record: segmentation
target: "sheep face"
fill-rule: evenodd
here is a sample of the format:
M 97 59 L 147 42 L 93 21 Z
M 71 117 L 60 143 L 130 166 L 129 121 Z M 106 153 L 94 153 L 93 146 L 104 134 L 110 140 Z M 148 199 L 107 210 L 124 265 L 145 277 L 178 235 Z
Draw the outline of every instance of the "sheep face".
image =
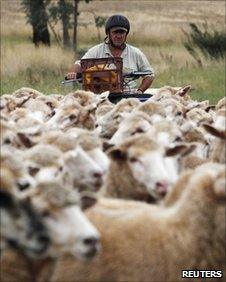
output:
M 174 163 L 172 161 L 169 165 L 170 160 L 164 160 L 163 152 L 159 151 L 158 152 L 154 151 L 156 152 L 151 152 L 143 154 L 139 156 L 135 155 L 129 153 L 128 160 L 128 164 L 130 168 L 135 179 L 146 187 L 148 191 L 154 198 L 158 200 L 165 196 L 168 190 L 171 186 L 177 179 L 177 171 Z M 168 168 L 172 164 L 171 173 L 169 173 Z
M 50 244 L 50 238 L 46 228 L 42 221 L 40 216 L 37 213 L 32 206 L 29 201 L 25 200 L 19 200 L 14 197 L 11 193 L 7 191 L 1 190 L 0 193 L 1 224 L 0 234 L 1 236 L 1 251 L 5 248 L 10 247 L 18 249 L 22 251 L 27 255 L 34 258 L 45 256 L 47 252 L 48 248 Z
M 82 107 L 78 104 L 74 105 L 68 106 L 67 105 L 61 108 L 58 108 L 54 116 L 48 120 L 47 125 L 52 129 L 59 129 L 63 130 L 69 127 L 78 122 L 80 107 Z
M 95 122 L 96 131 L 101 137 L 110 138 L 114 135 L 113 134 L 117 131 L 119 125 L 123 118 L 123 116 L 119 113 L 113 111 L 115 110 L 111 111 L 97 119 L 96 124 Z
M 92 158 L 101 169 L 104 175 L 105 175 L 109 167 L 109 159 L 106 154 L 102 151 L 102 149 L 97 147 L 91 150 L 87 151 L 88 155 Z
M 37 194 L 32 197 L 32 202 L 42 216 L 45 224 L 48 228 L 50 236 L 52 239 L 52 245 L 48 253 L 48 256 L 55 257 L 65 253 L 70 253 L 81 259 L 91 258 L 98 252 L 100 247 L 99 238 L 99 234 L 95 227 L 90 223 L 82 211 L 81 207 L 87 208 L 94 204 L 97 201 L 86 195 L 85 199 L 79 195 L 76 191 L 69 187 L 64 187 L 55 182 L 45 181 L 39 183 Z M 85 201 L 90 203 L 85 203 Z
M 57 129 L 66 130 L 73 127 L 82 127 L 90 129 L 94 129 L 94 118 L 90 113 L 89 109 L 83 108 L 82 108 L 80 104 L 76 102 L 71 105 L 65 105 L 57 109 L 56 112 L 52 118 L 50 118 L 46 124 L 52 129 Z
M 149 132 L 149 134 L 154 135 L 155 131 L 154 127 L 151 124 L 149 117 L 142 113 L 140 116 L 139 113 L 135 113 L 137 114 L 132 114 L 130 115 L 121 122 L 120 126 L 110 140 L 110 143 L 113 144 L 117 145 L 123 142 L 126 138 L 140 134 L 144 133 Z
M 128 113 L 132 111 L 136 106 L 140 104 L 139 100 L 137 99 L 130 98 L 128 99 L 122 100 L 110 111 L 104 115 L 99 117 L 96 121 L 95 126 L 97 131 L 101 137 L 110 138 L 111 138 L 118 128 L 118 127 L 120 123 L 124 118 L 124 117 L 123 113 Z
M 147 142 L 146 147 L 133 147 L 133 145 L 129 148 L 124 147 L 114 148 L 109 151 L 109 155 L 113 160 L 114 163 L 118 163 L 119 167 L 118 174 L 121 171 L 120 166 L 127 166 L 135 182 L 146 188 L 149 193 L 157 200 L 163 198 L 172 184 L 176 181 L 177 177 L 177 166 L 175 161 L 171 158 L 165 158 L 164 153 L 164 149 L 157 144 L 153 141 L 151 141 L 154 147 L 150 148 L 149 144 Z M 137 189 L 136 187 L 133 188 Z
M 76 150 L 67 152 L 64 156 L 62 160 L 62 173 L 63 183 L 68 183 L 80 191 L 87 190 L 91 190 L 95 191 L 100 188 L 103 182 L 104 171 L 82 148 L 78 146 Z M 106 165 L 105 160 L 101 166 Z
M 30 175 L 23 164 L 23 162 L 21 158 L 15 152 L 13 156 L 9 151 L 5 150 L 3 152 L 2 150 L 1 163 L 1 186 L 5 186 L 2 188 L 13 190 L 16 196 L 22 198 L 31 193 L 35 187 L 36 186 L 36 182 L 34 178 Z
M 149 193 L 157 200 L 163 198 L 174 183 L 178 178 L 179 167 L 178 162 L 180 155 L 186 155 L 196 148 L 194 145 L 181 144 L 170 148 L 165 148 L 162 146 L 147 134 L 143 134 L 143 135 L 131 137 L 124 141 L 120 146 L 110 149 L 108 153 L 113 162 L 112 165 L 116 166 L 115 173 L 122 174 L 124 170 L 131 174 L 134 180 L 129 183 L 138 183 L 137 186 L 141 186 L 146 188 Z M 121 180 L 123 180 L 121 175 Z
M 99 235 L 97 230 L 92 225 L 78 206 L 72 206 L 61 210 L 58 214 L 54 214 L 47 219 L 46 220 L 46 224 L 50 230 L 50 234 L 53 234 L 55 239 L 53 243 L 52 251 L 50 251 L 52 256 L 58 255 L 59 251 L 66 253 L 70 252 L 71 253 L 80 259 L 85 259 L 94 256 L 98 251 L 100 247 L 99 242 Z

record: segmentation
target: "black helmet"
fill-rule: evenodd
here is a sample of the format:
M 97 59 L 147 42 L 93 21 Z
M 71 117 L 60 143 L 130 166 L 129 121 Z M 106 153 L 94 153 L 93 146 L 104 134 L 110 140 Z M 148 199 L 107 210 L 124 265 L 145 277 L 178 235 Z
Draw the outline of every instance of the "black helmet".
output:
M 129 32 L 130 28 L 130 24 L 127 18 L 121 15 L 114 15 L 110 17 L 109 17 L 105 25 L 105 30 L 106 34 L 107 34 L 109 30 L 113 27 L 117 27 L 116 26 L 125 28 L 127 31 L 127 35 Z

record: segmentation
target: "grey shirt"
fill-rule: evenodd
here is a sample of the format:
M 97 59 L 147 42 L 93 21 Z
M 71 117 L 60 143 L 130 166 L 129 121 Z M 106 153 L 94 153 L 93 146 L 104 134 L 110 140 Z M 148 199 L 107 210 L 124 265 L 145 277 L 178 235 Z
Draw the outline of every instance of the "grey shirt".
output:
M 133 71 L 151 71 L 154 76 L 154 71 L 143 52 L 137 48 L 132 46 L 128 44 L 126 44 L 126 46 L 121 55 L 123 59 L 123 72 L 124 74 L 129 73 Z M 95 58 L 100 58 L 113 57 L 107 44 L 105 43 L 101 43 L 89 49 L 86 53 L 82 58 L 82 59 Z M 129 83 L 129 79 L 124 79 L 127 84 L 129 88 L 136 88 L 136 81 L 130 81 Z M 79 64 L 81 64 L 79 60 L 74 63 Z

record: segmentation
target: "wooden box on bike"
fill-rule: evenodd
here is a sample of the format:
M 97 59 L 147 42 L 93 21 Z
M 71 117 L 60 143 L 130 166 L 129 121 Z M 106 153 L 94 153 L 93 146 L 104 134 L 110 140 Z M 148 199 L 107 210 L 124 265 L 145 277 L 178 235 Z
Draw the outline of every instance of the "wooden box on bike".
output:
M 82 59 L 81 61 L 82 81 L 83 89 L 87 91 L 91 91 L 97 94 L 99 94 L 105 91 L 110 91 L 110 93 L 123 93 L 123 82 L 122 71 L 123 65 L 122 58 L 118 57 L 111 57 L 109 58 L 102 58 Z

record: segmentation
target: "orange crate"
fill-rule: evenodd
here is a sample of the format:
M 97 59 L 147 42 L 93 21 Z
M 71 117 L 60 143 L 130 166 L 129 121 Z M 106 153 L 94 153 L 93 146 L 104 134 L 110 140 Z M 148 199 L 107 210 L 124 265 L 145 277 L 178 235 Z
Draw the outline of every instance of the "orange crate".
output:
M 91 91 L 97 94 L 99 94 L 105 91 L 110 91 L 110 93 L 121 93 L 123 90 L 122 65 L 123 66 L 122 58 L 118 57 L 112 57 L 108 58 L 104 58 L 96 59 L 98 58 L 88 59 L 81 59 L 82 83 L 84 90 Z

